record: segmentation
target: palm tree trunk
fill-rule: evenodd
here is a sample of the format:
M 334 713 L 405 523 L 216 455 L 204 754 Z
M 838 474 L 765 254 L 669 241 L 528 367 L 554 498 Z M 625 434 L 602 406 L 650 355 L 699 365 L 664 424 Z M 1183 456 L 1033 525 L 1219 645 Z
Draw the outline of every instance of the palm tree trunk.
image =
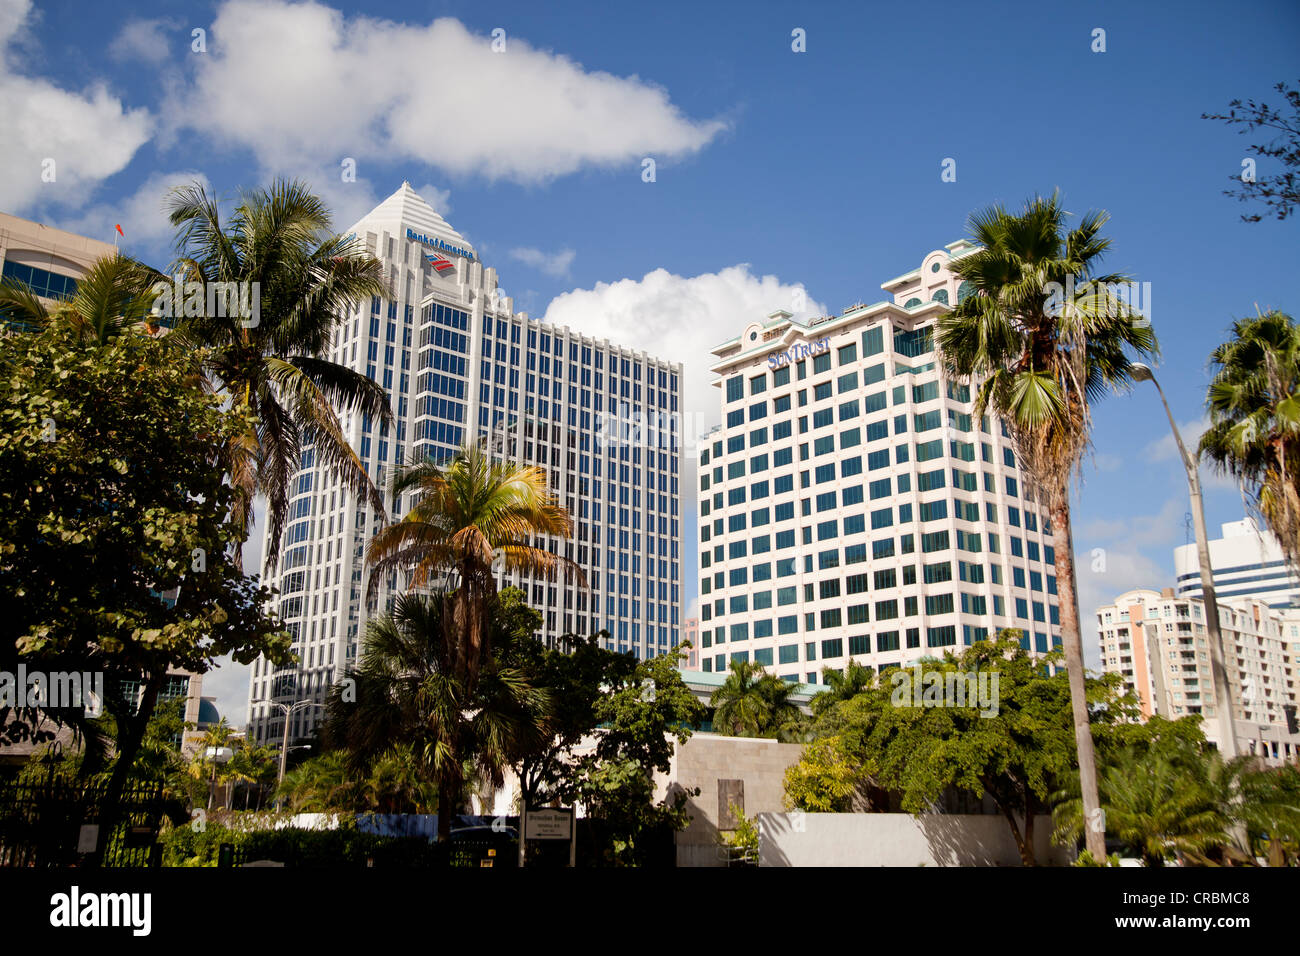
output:
M 1104 825 L 1098 830 L 1093 822 L 1101 820 L 1095 754 L 1087 704 L 1084 666 L 1080 628 L 1076 576 L 1068 498 L 1068 486 L 1052 490 L 1050 508 L 1056 564 L 1061 635 L 1069 685 L 1078 759 L 1084 818 L 1085 846 L 1096 862 L 1105 862 Z

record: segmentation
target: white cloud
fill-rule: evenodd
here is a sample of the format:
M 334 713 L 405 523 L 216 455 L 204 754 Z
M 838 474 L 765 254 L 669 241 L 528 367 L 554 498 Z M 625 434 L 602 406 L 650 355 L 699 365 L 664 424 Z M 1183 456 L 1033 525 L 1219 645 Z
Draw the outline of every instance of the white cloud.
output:
M 167 112 L 175 131 L 198 130 L 224 146 L 242 145 L 253 151 L 264 168 L 275 171 L 307 161 L 323 166 L 349 157 L 430 163 L 450 173 L 537 183 L 584 167 L 636 163 L 645 155 L 663 159 L 686 156 L 704 147 L 727 126 L 723 121 L 686 118 L 663 89 L 640 79 L 587 70 L 567 57 L 531 47 L 523 38 L 508 36 L 506 53 L 493 53 L 489 36 L 473 34 L 456 19 L 442 18 L 421 26 L 344 14 L 317 2 L 288 3 L 277 0 L 230 0 L 220 7 L 209 33 L 208 54 L 193 58 L 194 84 L 171 100 Z
M 100 83 L 79 92 L 65 90 L 47 80 L 14 72 L 15 63 L 30 61 L 12 56 L 12 45 L 27 38 L 23 30 L 31 12 L 31 0 L 0 0 L 0 142 L 5 143 L 0 155 L 0 209 L 22 213 L 40 201 L 68 204 L 82 201 L 96 183 L 122 170 L 151 135 L 154 121 L 146 109 L 129 110 Z M 42 179 L 52 167 L 54 182 Z
M 1172 431 L 1167 431 L 1159 438 L 1147 445 L 1145 451 L 1146 460 L 1154 462 L 1163 461 L 1179 461 L 1180 458 Z M 1178 428 L 1184 444 L 1190 453 L 1194 453 L 1201 436 L 1208 428 L 1208 420 L 1203 417 L 1178 424 Z
M 1095 670 L 1100 669 L 1100 653 L 1096 609 L 1112 603 L 1116 597 L 1127 590 L 1142 587 L 1158 590 L 1172 585 L 1172 573 L 1166 566 L 1147 557 L 1127 542 L 1121 540 L 1105 548 L 1096 556 L 1091 548 L 1076 553 L 1076 568 L 1079 594 L 1080 620 L 1085 656 L 1085 666 Z
M 234 727 L 241 727 L 247 723 L 247 710 L 251 672 L 251 665 L 237 663 L 232 657 L 225 657 L 218 660 L 212 669 L 203 675 L 202 696 L 215 698 L 215 705 L 219 713 Z
M 794 311 L 794 302 L 808 303 L 800 318 L 825 314 L 825 306 L 808 298 L 801 284 L 789 284 L 772 275 L 754 276 L 748 264 L 738 264 L 715 272 L 685 278 L 659 268 L 638 279 L 630 278 L 564 293 L 551 301 L 543 318 L 546 322 L 570 327 L 684 365 L 683 410 L 690 417 L 685 424 L 697 426 L 697 434 L 719 422 L 720 394 L 711 383 L 712 347 L 741 333 L 748 322 L 761 321 L 775 309 Z
M 85 235 L 112 238 L 115 224 L 121 224 L 124 234 L 122 249 L 142 258 L 147 258 L 160 268 L 167 264 L 142 253 L 154 253 L 165 256 L 171 252 L 175 232 L 164 209 L 164 200 L 173 187 L 199 182 L 211 191 L 211 185 L 203 172 L 191 171 L 153 173 L 131 194 L 114 203 L 100 204 L 85 209 L 77 218 L 60 221 L 62 228 Z
M 1147 462 L 1167 462 L 1176 463 L 1181 471 L 1182 463 L 1172 431 L 1147 444 L 1144 453 Z M 1200 463 L 1200 474 L 1202 486 L 1205 490 L 1239 492 L 1239 487 L 1235 479 L 1228 475 L 1220 473 L 1209 459 L 1202 457 Z M 1207 417 L 1180 422 L 1178 428 L 1186 448 L 1195 458 L 1200 439 L 1210 425 Z
M 510 250 L 510 256 L 550 276 L 561 277 L 568 275 L 570 267 L 576 255 L 575 250 L 567 249 L 554 253 L 545 253 L 535 248 L 521 247 Z
M 446 218 L 450 215 L 452 208 L 450 200 L 450 190 L 440 189 L 430 184 L 426 184 L 415 191 L 440 215 Z
M 127 21 L 108 47 L 109 56 L 118 61 L 144 62 L 155 66 L 174 56 L 171 35 L 177 30 L 178 22 L 168 18 L 134 19 Z
M 1176 494 L 1164 502 L 1157 514 L 1131 516 L 1121 519 L 1098 519 L 1076 524 L 1073 530 L 1076 547 L 1076 576 L 1078 584 L 1081 628 L 1084 644 L 1086 665 L 1094 669 L 1101 667 L 1095 610 L 1099 607 L 1112 603 L 1115 597 L 1127 590 L 1143 587 L 1159 590 L 1173 585 L 1172 549 L 1184 542 L 1184 516 L 1188 506 L 1186 497 Z

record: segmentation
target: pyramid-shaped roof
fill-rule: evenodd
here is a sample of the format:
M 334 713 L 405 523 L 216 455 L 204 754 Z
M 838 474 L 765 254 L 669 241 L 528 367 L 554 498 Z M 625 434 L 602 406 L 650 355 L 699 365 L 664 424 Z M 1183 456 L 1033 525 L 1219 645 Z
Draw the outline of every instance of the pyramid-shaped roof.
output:
M 462 236 L 417 193 L 405 180 L 400 188 L 373 209 L 354 225 L 350 231 L 360 234 L 365 231 L 378 231 L 383 228 L 393 235 L 405 235 L 407 228 L 425 236 L 439 239 L 452 246 L 466 249 L 478 255 L 471 244 Z

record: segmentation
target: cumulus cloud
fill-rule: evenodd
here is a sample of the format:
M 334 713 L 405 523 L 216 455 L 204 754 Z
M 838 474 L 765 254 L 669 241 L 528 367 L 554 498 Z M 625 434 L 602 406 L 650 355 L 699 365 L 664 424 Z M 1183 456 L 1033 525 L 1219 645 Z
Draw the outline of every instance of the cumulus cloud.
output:
M 601 166 L 685 156 L 700 150 L 726 127 L 722 120 L 697 120 L 684 116 L 663 88 L 637 78 L 587 70 L 565 56 L 531 47 L 524 39 L 508 35 L 504 52 L 493 52 L 491 37 L 473 33 L 456 19 L 442 18 L 425 25 L 411 25 L 361 16 L 347 18 L 339 11 L 316 2 L 288 3 L 277 0 L 231 0 L 220 7 L 209 34 L 208 54 L 195 58 L 193 84 L 175 98 L 167 110 L 176 131 L 195 130 L 224 145 L 250 148 L 264 167 L 275 171 L 309 157 L 322 164 L 346 157 L 427 162 L 455 174 L 537 183 L 592 165 Z
M 570 267 L 576 255 L 575 250 L 567 249 L 549 254 L 534 248 L 522 247 L 510 250 L 510 256 L 550 276 L 561 277 L 568 275 Z
M 720 397 L 708 368 L 713 362 L 711 348 L 741 333 L 748 322 L 761 321 L 777 308 L 793 312 L 795 303 L 807 303 L 798 318 L 826 314 L 826 307 L 808 298 L 802 284 L 790 284 L 773 275 L 755 276 L 747 264 L 739 264 L 717 271 L 686 278 L 658 268 L 639 279 L 628 278 L 562 294 L 551 301 L 544 315 L 544 321 L 582 330 L 585 334 L 607 339 L 684 365 L 683 411 L 692 417 L 686 422 L 702 431 L 719 422 Z
M 108 53 L 114 60 L 122 62 L 143 62 L 155 65 L 162 63 L 174 55 L 172 48 L 172 35 L 179 25 L 177 21 L 167 18 L 132 19 L 127 22 L 108 46 Z
M 228 656 L 218 660 L 210 670 L 203 675 L 202 696 L 215 698 L 215 705 L 218 711 L 234 727 L 239 728 L 246 724 L 252 665 L 241 664 Z
M 1074 530 L 1081 625 L 1087 667 L 1100 668 L 1100 654 L 1095 610 L 1099 607 L 1112 603 L 1115 597 L 1127 590 L 1143 587 L 1159 590 L 1173 585 L 1173 547 L 1184 543 L 1185 530 L 1183 517 L 1188 506 L 1185 496 L 1174 495 L 1165 501 L 1157 513 L 1118 519 L 1098 519 L 1076 524 Z
M 32 10 L 31 0 L 0 0 L 0 142 L 5 143 L 0 155 L 0 208 L 21 213 L 39 202 L 69 203 L 82 201 L 96 183 L 124 169 L 140 147 L 150 139 L 155 122 L 146 109 L 128 109 L 100 82 L 80 91 L 65 90 L 50 81 L 20 72 L 18 58 L 12 55 L 12 45 L 22 39 Z
M 150 176 L 131 194 L 114 203 L 97 204 L 86 209 L 77 218 L 60 221 L 62 228 L 85 235 L 110 237 L 116 224 L 121 224 L 124 232 L 123 248 L 137 256 L 147 253 L 155 257 L 171 251 L 175 232 L 164 209 L 164 200 L 173 188 L 199 182 L 211 191 L 211 184 L 203 173 L 192 170 L 156 173 Z
M 437 213 L 445 218 L 451 214 L 452 208 L 449 190 L 441 189 L 430 184 L 417 188 L 417 192 Z
M 1182 463 L 1172 431 L 1167 431 L 1159 438 L 1148 443 L 1144 450 L 1145 459 L 1151 463 L 1167 462 L 1177 466 L 1177 472 L 1182 472 Z M 1240 487 L 1234 478 L 1219 471 L 1207 457 L 1200 461 L 1200 474 L 1202 487 L 1207 490 L 1238 492 Z M 1195 457 L 1200 439 L 1209 426 L 1208 418 L 1203 417 L 1180 423 L 1178 427 L 1183 441 L 1190 454 Z

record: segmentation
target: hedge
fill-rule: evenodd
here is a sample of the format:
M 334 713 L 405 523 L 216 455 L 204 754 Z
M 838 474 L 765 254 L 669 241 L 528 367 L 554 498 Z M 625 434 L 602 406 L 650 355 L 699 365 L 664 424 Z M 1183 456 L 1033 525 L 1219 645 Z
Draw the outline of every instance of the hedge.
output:
M 259 830 L 233 829 L 210 821 L 200 832 L 191 824 L 173 829 L 162 835 L 164 865 L 179 867 L 216 867 L 221 844 L 233 844 L 238 862 L 273 860 L 294 867 L 391 867 L 410 868 L 451 866 L 477 866 L 483 849 L 471 844 L 438 845 L 419 837 L 392 837 L 360 832 L 353 821 L 347 821 L 337 829 L 320 830 L 291 827 Z M 517 859 L 513 841 L 501 843 L 496 855 L 495 866 L 512 866 Z

